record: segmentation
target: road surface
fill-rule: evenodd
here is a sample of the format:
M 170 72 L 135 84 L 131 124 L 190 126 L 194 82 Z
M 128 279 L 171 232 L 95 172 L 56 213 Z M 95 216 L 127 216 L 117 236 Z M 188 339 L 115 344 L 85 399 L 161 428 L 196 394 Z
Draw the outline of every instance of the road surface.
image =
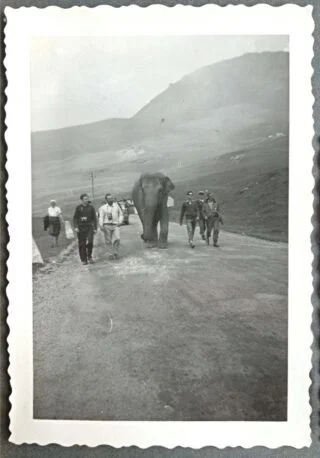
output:
M 207 247 L 197 234 L 194 251 L 186 244 L 186 228 L 171 222 L 168 250 L 143 249 L 140 233 L 140 224 L 135 216 L 133 224 L 121 228 L 121 260 L 109 261 L 105 245 L 99 243 L 94 252 L 96 264 L 87 266 L 80 265 L 76 250 L 49 272 L 37 272 L 34 277 L 34 417 L 44 419 L 114 420 L 286 420 L 287 372 L 287 245 L 224 232 L 220 239 L 220 248 Z

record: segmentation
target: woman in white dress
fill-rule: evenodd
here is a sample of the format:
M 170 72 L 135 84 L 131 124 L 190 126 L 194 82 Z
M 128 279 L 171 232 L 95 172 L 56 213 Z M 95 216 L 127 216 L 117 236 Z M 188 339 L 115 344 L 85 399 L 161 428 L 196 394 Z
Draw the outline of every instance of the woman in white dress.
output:
M 50 203 L 50 207 L 48 208 L 49 226 L 49 233 L 52 239 L 52 244 L 51 246 L 53 247 L 58 245 L 58 239 L 60 234 L 61 228 L 61 223 L 63 223 L 62 213 L 60 208 L 56 205 L 56 201 L 51 199 Z

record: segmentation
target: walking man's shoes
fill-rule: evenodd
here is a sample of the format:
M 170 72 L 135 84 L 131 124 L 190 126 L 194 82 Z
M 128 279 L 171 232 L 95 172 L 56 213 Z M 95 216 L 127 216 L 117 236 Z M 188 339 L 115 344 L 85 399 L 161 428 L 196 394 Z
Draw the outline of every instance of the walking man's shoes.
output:
M 193 248 L 195 247 L 194 243 L 192 242 L 194 241 L 190 241 L 190 247 Z
M 87 265 L 89 263 L 86 261 L 82 261 L 83 266 L 84 265 Z
M 114 255 L 114 259 L 119 259 L 119 254 L 115 253 Z
M 89 264 L 94 264 L 94 262 L 92 258 L 89 258 L 88 261 Z
M 216 241 L 213 245 L 213 247 L 219 247 L 219 246 Z

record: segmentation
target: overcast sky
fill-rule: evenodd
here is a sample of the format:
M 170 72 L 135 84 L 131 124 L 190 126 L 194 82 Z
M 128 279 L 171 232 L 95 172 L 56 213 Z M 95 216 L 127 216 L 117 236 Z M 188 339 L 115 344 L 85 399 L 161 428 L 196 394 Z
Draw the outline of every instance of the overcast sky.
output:
M 32 131 L 45 130 L 88 123 L 114 117 L 131 117 L 153 98 L 167 88 L 169 84 L 177 81 L 187 74 L 203 66 L 250 52 L 288 50 L 288 36 L 204 36 L 164 37 L 154 36 L 150 37 L 61 37 L 34 38 L 31 44 L 31 91 Z

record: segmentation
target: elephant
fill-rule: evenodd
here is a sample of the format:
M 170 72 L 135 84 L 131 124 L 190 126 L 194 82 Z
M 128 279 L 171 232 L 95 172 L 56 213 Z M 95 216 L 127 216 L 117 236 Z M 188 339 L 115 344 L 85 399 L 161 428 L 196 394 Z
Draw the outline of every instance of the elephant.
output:
M 169 215 L 167 205 L 168 195 L 175 187 L 170 178 L 161 173 L 144 173 L 135 184 L 132 191 L 132 197 L 143 227 L 143 231 L 141 238 L 147 243 L 147 247 L 152 247 L 157 246 L 160 248 L 167 248 L 169 220 Z M 160 232 L 158 241 L 158 224 L 160 221 Z

